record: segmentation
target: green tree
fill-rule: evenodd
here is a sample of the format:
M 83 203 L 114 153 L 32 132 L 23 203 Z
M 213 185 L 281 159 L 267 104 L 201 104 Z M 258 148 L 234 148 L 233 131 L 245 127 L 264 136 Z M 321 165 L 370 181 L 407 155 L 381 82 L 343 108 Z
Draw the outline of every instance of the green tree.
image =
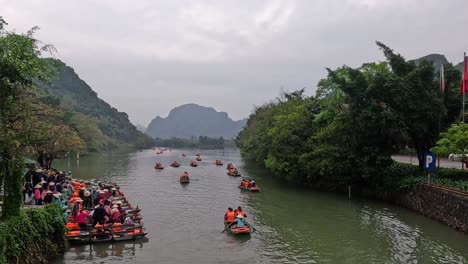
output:
M 16 34 L 5 29 L 6 22 L 0 18 L 0 182 L 4 181 L 4 201 L 2 213 L 4 218 L 18 215 L 22 204 L 21 183 L 23 160 L 21 145 L 28 141 L 28 138 L 19 138 L 16 132 L 18 123 L 22 117 L 14 110 L 17 110 L 18 103 L 28 92 L 36 79 L 47 81 L 53 76 L 54 70 L 48 62 L 40 58 L 41 52 L 45 51 L 49 51 L 53 48 L 49 44 L 39 48 L 40 42 L 33 37 L 36 27 L 25 34 Z
M 440 135 L 440 139 L 437 142 L 436 146 L 430 149 L 440 156 L 446 156 L 452 153 L 461 155 L 462 167 L 464 162 L 468 159 L 468 124 L 464 123 L 460 123 L 456 124 L 452 124 L 448 130 Z
M 389 79 L 382 81 L 379 92 L 376 96 L 380 98 L 384 104 L 388 105 L 392 112 L 396 113 L 401 121 L 403 126 L 401 128 L 408 137 L 408 144 L 416 150 L 420 168 L 423 168 L 423 163 L 424 153 L 430 150 L 435 144 L 441 129 L 439 124 L 445 117 L 447 112 L 443 101 L 438 83 L 435 77 L 433 66 L 428 61 L 422 61 L 417 65 L 413 62 L 408 62 L 400 54 L 396 54 L 387 46 L 377 41 L 377 45 L 382 49 L 393 73 Z

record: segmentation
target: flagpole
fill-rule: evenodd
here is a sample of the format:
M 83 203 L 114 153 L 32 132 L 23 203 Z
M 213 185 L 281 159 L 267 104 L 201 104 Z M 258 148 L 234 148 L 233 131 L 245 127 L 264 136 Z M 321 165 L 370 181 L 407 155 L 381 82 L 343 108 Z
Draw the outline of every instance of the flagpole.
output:
M 464 124 L 465 120 L 465 88 L 462 84 L 462 121 Z M 464 52 L 463 62 L 465 62 L 466 54 L 466 52 Z M 464 82 L 464 77 L 462 73 L 463 80 L 462 78 L 462 82 Z M 465 63 L 464 64 L 465 66 Z

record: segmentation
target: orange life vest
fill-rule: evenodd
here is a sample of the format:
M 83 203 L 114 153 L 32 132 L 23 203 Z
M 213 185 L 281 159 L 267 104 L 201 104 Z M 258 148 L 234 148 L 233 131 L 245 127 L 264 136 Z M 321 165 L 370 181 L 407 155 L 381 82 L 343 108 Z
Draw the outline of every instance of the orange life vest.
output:
M 69 230 L 74 229 L 80 228 L 79 227 L 78 223 L 73 223 L 69 222 L 66 224 L 66 228 L 71 229 Z
M 104 232 L 104 226 L 100 224 L 96 224 L 95 226 L 95 230 L 98 232 Z
M 115 222 L 113 225 L 113 231 L 116 232 L 122 232 L 123 230 L 122 224 L 118 222 Z
M 235 219 L 235 213 L 233 211 L 229 211 L 225 214 L 227 214 L 227 217 L 226 222 L 233 222 Z

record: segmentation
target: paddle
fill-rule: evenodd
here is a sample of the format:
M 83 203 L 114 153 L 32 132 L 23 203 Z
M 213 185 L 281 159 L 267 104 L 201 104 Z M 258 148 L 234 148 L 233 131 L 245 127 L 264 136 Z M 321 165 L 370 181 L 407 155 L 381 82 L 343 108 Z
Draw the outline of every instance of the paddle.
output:
M 252 232 L 258 231 L 257 230 L 257 229 L 253 227 L 250 223 L 247 223 L 247 221 L 244 221 L 246 225 L 248 225 L 253 231 Z
M 220 232 L 223 233 L 227 230 L 229 229 L 227 228 L 229 228 L 235 223 L 233 222 L 227 226 L 224 227 L 226 228 L 222 231 Z
M 251 232 L 253 232 L 257 231 L 256 227 L 255 229 L 251 224 L 250 227 L 251 227 L 253 231 Z

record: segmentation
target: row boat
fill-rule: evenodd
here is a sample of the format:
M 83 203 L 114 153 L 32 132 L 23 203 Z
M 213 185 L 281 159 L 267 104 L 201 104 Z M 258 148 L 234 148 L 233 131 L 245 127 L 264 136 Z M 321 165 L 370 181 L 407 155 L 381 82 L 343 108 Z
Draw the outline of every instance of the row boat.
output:
M 251 232 L 251 228 L 249 223 L 245 222 L 245 226 L 243 227 L 236 227 L 235 224 L 233 224 L 230 226 L 228 226 L 225 222 L 225 229 L 230 233 L 234 235 L 250 234 Z
M 237 186 L 242 190 L 244 190 L 252 192 L 258 192 L 261 190 L 256 186 L 252 186 L 247 188 L 242 186 Z
M 238 173 L 236 174 L 233 172 L 229 171 L 227 174 L 227 175 L 235 177 L 239 177 L 242 175 Z

